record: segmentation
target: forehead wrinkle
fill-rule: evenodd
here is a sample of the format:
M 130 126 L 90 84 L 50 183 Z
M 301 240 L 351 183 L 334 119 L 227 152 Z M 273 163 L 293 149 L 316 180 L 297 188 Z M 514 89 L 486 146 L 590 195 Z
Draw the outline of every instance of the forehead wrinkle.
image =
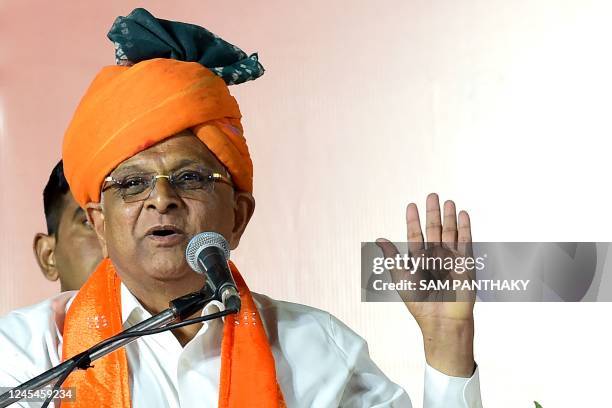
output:
M 138 172 L 145 173 L 149 173 L 162 171 L 167 172 L 171 172 L 188 165 L 199 165 L 217 171 L 228 171 L 225 167 L 208 148 L 205 144 L 194 136 L 179 135 L 151 147 L 143 151 L 128 159 L 115 168 L 112 173 Z M 189 145 L 180 142 L 187 137 L 197 143 Z
M 203 157 L 198 159 L 194 158 L 187 158 L 184 156 L 179 156 L 177 163 L 171 157 L 169 161 L 164 158 L 154 161 L 161 164 L 159 167 L 166 171 L 172 172 L 190 166 L 198 166 L 214 170 L 218 170 L 218 166 L 211 163 L 211 160 L 207 160 Z M 114 173 L 127 173 L 131 172 L 142 173 L 153 173 L 156 171 L 149 166 L 150 162 L 146 160 L 146 163 L 137 163 L 120 166 L 115 169 Z M 152 166 L 156 168 L 158 166 Z
M 151 151 L 155 146 L 141 152 L 140 152 L 126 160 L 117 166 L 111 173 L 120 172 L 141 172 L 146 171 L 147 165 L 153 162 L 160 162 L 159 154 L 153 154 L 156 152 Z

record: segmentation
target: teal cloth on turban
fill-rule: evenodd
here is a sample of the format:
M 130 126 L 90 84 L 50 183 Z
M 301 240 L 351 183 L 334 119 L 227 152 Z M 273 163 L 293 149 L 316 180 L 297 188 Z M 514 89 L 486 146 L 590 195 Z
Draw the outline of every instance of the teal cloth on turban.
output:
M 156 58 L 165 58 L 191 62 L 197 62 L 206 67 L 223 79 L 229 85 L 237 84 L 257 78 L 264 74 L 264 67 L 259 63 L 257 53 L 248 56 L 239 48 L 229 43 L 202 27 L 196 25 L 159 19 L 143 8 L 137 8 L 125 17 L 117 17 L 108 34 L 108 38 L 115 44 L 116 64 L 123 65 L 135 64 L 141 61 Z

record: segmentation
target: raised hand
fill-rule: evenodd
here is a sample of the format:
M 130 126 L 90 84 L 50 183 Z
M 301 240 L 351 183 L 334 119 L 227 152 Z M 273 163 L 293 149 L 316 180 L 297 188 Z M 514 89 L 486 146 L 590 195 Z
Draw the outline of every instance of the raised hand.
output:
M 475 295 L 472 290 L 442 290 L 433 288 L 429 290 L 406 291 L 399 294 L 422 330 L 426 359 L 429 365 L 448 375 L 467 377 L 471 376 L 475 367 L 473 352 L 474 323 L 473 314 Z M 433 193 L 427 197 L 425 230 L 427 241 L 424 240 L 418 209 L 415 203 L 409 203 L 406 212 L 408 250 L 411 257 L 463 258 L 472 256 L 470 217 L 467 212 L 461 211 L 458 218 L 454 202 L 446 201 L 444 205 L 443 223 L 437 194 Z M 468 281 L 474 277 L 472 271 L 458 268 L 449 270 L 439 269 L 427 269 L 419 267 L 411 275 L 406 271 L 390 271 L 394 280 L 407 279 L 414 281 L 417 285 L 421 282 Z M 383 251 L 385 257 L 395 257 L 398 252 L 397 248 L 388 240 L 380 239 L 376 241 Z

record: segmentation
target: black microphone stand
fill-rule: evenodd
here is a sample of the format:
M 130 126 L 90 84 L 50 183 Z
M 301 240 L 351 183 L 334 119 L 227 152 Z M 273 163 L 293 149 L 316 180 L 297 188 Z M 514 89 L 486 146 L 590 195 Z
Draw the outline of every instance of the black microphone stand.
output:
M 171 300 L 169 308 L 134 326 L 110 338 L 99 343 L 24 383 L 0 395 L 0 408 L 4 408 L 24 398 L 30 390 L 38 390 L 48 385 L 54 380 L 59 379 L 54 389 L 58 389 L 66 378 L 75 368 L 86 369 L 90 367 L 92 362 L 134 341 L 139 337 L 192 324 L 238 312 L 234 309 L 229 309 L 224 312 L 185 321 L 184 319 L 201 309 L 212 300 L 217 298 L 217 291 L 206 284 L 202 290 Z M 171 324 L 175 322 L 183 323 Z

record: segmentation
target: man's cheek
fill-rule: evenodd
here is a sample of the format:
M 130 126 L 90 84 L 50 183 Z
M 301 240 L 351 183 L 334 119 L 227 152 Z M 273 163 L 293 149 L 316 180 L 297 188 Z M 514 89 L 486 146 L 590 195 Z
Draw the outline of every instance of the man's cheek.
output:
M 134 245 L 131 234 L 129 234 L 125 225 L 109 223 L 105 231 L 105 239 L 108 252 L 110 256 L 132 252 Z
M 195 233 L 206 231 L 216 231 L 220 232 L 231 231 L 233 215 L 232 209 L 218 204 L 209 204 L 209 205 L 202 207 L 195 211 L 193 213 L 195 219 L 192 225 L 196 225 L 200 227 Z

